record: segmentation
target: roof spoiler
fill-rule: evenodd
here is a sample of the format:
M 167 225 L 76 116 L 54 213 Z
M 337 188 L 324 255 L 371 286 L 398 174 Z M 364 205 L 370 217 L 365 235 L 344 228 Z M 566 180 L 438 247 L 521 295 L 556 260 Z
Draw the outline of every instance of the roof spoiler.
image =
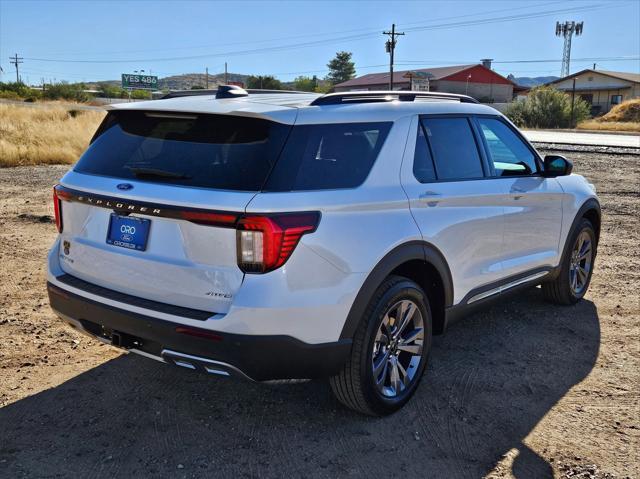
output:
M 162 99 L 166 99 L 193 96 L 215 96 L 216 99 L 222 99 L 237 98 L 255 94 L 308 94 L 309 92 L 283 90 L 251 89 L 244 89 L 236 85 L 221 85 L 216 89 L 218 90 L 208 89 L 182 90 L 170 92 L 162 97 Z
M 479 103 L 479 101 L 469 96 L 449 93 L 408 91 L 360 91 L 358 92 L 348 92 L 332 93 L 326 94 L 314 100 L 310 105 L 314 106 L 353 103 L 387 102 L 392 101 L 415 101 L 416 98 L 423 99 L 445 100 L 456 101 L 463 103 Z

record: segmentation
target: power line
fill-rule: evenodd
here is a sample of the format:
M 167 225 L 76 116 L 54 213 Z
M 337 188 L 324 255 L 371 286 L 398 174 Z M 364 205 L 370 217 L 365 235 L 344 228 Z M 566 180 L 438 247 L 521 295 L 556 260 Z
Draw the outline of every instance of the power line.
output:
M 264 39 L 257 41 L 247 41 L 198 45 L 135 50 L 76 52 L 65 51 L 64 54 L 73 55 L 92 54 L 105 55 L 129 53 L 142 53 L 164 51 L 191 50 L 195 49 L 247 44 L 253 44 L 257 43 L 262 44 L 276 41 L 297 39 L 324 36 L 339 35 L 353 33 L 366 32 L 372 35 L 376 35 L 382 27 L 353 29 L 327 32 L 309 33 L 305 34 Z M 545 3 L 520 6 L 513 6 L 509 8 L 490 10 L 479 13 L 460 15 L 432 18 L 428 20 L 422 20 L 398 24 L 397 27 L 402 27 L 439 21 L 489 15 L 494 13 L 511 12 L 518 10 L 536 8 L 559 4 L 563 4 L 563 1 L 553 1 Z
M 159 62 L 176 61 L 219 57 L 248 55 L 304 48 L 328 44 L 342 43 L 346 41 L 354 41 L 366 39 L 378 33 L 363 33 L 340 37 L 292 44 L 267 47 L 229 52 L 211 53 L 185 56 L 156 58 L 151 59 L 85 60 L 41 58 L 25 58 L 31 61 L 70 63 L 96 63 L 103 64 L 114 63 Z M 575 11 L 583 11 L 605 8 L 609 5 L 593 4 L 580 7 L 565 8 L 540 12 L 481 19 L 470 20 L 466 21 L 414 27 L 408 28 L 404 31 L 422 31 L 455 28 L 509 21 L 524 20 Z

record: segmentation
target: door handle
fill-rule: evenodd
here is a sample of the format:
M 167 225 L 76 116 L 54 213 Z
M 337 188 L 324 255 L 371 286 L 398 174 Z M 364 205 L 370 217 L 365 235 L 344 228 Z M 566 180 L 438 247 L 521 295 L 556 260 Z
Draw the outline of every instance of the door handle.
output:
M 425 192 L 418 196 L 420 201 L 428 204 L 428 206 L 436 206 L 440 199 L 439 199 L 442 195 L 442 194 L 435 191 L 425 191 Z

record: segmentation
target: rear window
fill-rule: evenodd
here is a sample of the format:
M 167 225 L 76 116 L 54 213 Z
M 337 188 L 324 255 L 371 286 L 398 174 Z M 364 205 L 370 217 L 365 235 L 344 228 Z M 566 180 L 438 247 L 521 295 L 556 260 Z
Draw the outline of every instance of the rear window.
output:
M 261 119 L 224 115 L 196 115 L 158 112 L 121 111 L 110 113 L 101 126 L 88 149 L 73 168 L 78 172 L 112 177 L 218 189 L 252 191 L 268 190 L 273 191 L 309 190 L 356 187 L 365 180 L 389 131 L 391 123 L 356 123 L 289 126 Z
M 260 119 L 223 115 L 197 115 L 134 111 L 110 112 L 90 146 L 73 169 L 78 172 L 120 178 L 217 189 L 259 191 L 262 187 L 282 150 L 291 126 Z
M 354 123 L 332 124 L 300 125 L 294 127 L 280 159 L 277 164 L 265 187 L 268 191 L 284 191 L 353 188 L 363 183 L 370 171 L 390 130 L 392 122 L 377 122 L 375 123 Z

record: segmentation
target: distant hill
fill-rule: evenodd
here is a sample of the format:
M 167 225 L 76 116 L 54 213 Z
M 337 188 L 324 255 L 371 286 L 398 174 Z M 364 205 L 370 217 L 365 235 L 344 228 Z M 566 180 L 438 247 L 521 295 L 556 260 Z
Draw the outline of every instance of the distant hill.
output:
M 188 74 L 175 75 L 158 79 L 158 89 L 163 90 L 188 90 L 196 87 L 207 88 L 207 83 L 205 73 L 186 73 Z M 219 85 L 224 84 L 224 73 L 208 74 L 208 85 L 209 89 L 215 89 Z M 121 80 L 106 80 L 95 82 L 86 82 L 85 84 L 88 89 L 98 89 L 100 85 L 107 85 L 119 87 L 121 84 Z M 246 85 L 247 78 L 251 75 L 235 73 L 227 73 L 228 82 L 241 82 Z M 292 81 L 281 81 L 281 88 L 287 90 L 291 90 L 295 89 L 295 83 Z M 327 86 L 326 80 L 318 79 L 318 83 L 320 87 Z
M 158 88 L 164 90 L 164 89 L 177 90 L 188 90 L 195 86 L 203 88 L 207 86 L 205 73 L 187 73 L 189 74 L 175 75 L 158 79 Z M 224 73 L 208 74 L 209 88 L 215 88 L 219 85 L 224 83 Z M 114 86 L 121 86 L 121 80 L 106 80 L 97 82 L 87 82 L 86 85 L 89 88 L 97 88 L 101 84 L 106 84 Z M 249 75 L 233 73 L 228 73 L 228 80 L 232 81 L 245 83 Z
M 188 73 L 190 74 L 175 75 L 159 79 L 159 89 L 182 90 L 188 90 L 195 86 L 206 87 L 207 83 L 206 75 L 202 73 Z M 218 74 L 208 74 L 208 84 L 209 88 L 215 88 L 219 85 L 224 84 L 224 76 L 223 72 Z M 249 75 L 233 73 L 228 73 L 228 81 L 239 82 L 245 83 L 247 78 Z
M 530 88 L 544 84 L 558 79 L 560 77 L 554 76 L 528 77 L 514 77 L 513 75 L 509 75 L 509 79 L 513 81 L 518 85 Z

